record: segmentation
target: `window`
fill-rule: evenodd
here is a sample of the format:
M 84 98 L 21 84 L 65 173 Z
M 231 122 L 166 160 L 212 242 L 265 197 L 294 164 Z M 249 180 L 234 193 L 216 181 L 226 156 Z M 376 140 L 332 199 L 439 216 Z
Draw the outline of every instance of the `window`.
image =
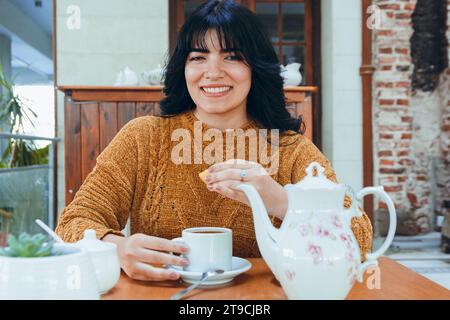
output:
M 280 1 L 255 1 L 255 12 L 260 18 L 266 27 L 275 50 L 278 54 L 279 61 L 284 65 L 295 62 L 299 62 L 302 66 L 301 71 L 305 76 L 305 70 L 306 58 L 308 57 L 307 50 L 308 45 L 306 35 L 308 34 L 306 29 L 305 12 L 307 3 L 303 1 L 290 2 Z M 306 83 L 306 78 L 310 75 L 306 74 L 303 81 L 302 86 Z
M 278 55 L 280 63 L 285 65 L 293 62 L 297 62 L 301 63 L 301 70 L 303 77 L 303 81 L 301 85 L 312 85 L 316 84 L 314 72 L 319 72 L 314 69 L 314 55 L 315 47 L 313 41 L 313 19 L 318 15 L 314 11 L 313 5 L 318 11 L 318 5 L 313 3 L 313 0 L 240 0 L 239 2 L 245 5 L 259 16 L 266 27 L 273 46 Z M 177 33 L 183 24 L 185 20 L 195 9 L 199 5 L 205 1 L 199 0 L 171 0 L 170 7 L 170 48 L 173 49 L 176 39 Z M 318 35 L 314 41 L 318 42 Z

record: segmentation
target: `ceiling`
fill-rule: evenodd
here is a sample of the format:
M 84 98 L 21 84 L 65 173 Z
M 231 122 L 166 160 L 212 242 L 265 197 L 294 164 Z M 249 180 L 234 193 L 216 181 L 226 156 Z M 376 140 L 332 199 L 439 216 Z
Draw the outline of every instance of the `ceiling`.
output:
M 17 84 L 52 83 L 53 79 L 52 18 L 52 0 L 0 0 L 0 10 L 7 14 L 2 17 L 0 11 L 0 33 L 5 34 L 11 41 L 11 64 L 13 76 Z M 35 6 L 40 3 L 42 6 Z
M 52 0 L 41 0 L 41 7 L 37 7 L 35 4 L 36 0 L 9 0 L 10 4 L 11 3 L 19 9 L 24 13 L 37 24 L 50 36 L 52 35 Z

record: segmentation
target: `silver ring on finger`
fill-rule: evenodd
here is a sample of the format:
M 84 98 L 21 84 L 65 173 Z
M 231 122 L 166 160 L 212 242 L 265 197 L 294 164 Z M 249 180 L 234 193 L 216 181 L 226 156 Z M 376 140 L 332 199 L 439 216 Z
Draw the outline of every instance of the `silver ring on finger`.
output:
M 242 169 L 240 173 L 240 177 L 242 182 L 244 182 L 246 177 L 248 177 L 248 174 L 246 170 L 244 169 Z

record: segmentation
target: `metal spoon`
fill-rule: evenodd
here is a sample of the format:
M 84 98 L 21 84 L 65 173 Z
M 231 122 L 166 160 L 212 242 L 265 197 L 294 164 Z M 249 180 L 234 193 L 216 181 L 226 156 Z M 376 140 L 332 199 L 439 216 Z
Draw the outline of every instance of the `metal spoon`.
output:
M 203 272 L 200 280 L 187 288 L 177 293 L 170 298 L 170 300 L 178 300 L 186 294 L 188 293 L 198 286 L 210 277 L 220 274 L 224 274 L 224 270 L 220 269 L 215 269 L 217 270 L 206 271 L 208 272 Z

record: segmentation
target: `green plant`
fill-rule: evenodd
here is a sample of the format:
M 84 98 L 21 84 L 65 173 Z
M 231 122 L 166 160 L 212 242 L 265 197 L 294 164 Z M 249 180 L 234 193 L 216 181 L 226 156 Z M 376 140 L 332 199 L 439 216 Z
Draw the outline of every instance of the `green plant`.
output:
M 0 63 L 0 129 L 3 125 L 11 133 L 19 134 L 24 132 L 24 125 L 25 119 L 34 127 L 33 119 L 37 117 L 36 113 L 30 108 L 26 104 L 14 91 L 14 81 L 9 81 Z M 0 168 L 7 168 L 25 166 L 39 164 L 48 164 L 48 147 L 41 148 L 37 148 L 33 141 L 11 138 L 8 143 L 7 147 L 2 152 L 0 160 Z
M 52 255 L 53 243 L 51 240 L 49 243 L 44 235 L 39 233 L 32 236 L 26 233 L 22 233 L 18 238 L 10 234 L 8 237 L 8 247 L 4 248 L 0 248 L 0 256 L 17 257 L 44 257 Z
M 8 79 L 4 71 L 1 62 L 0 65 L 0 88 L 1 86 L 0 94 L 0 123 L 4 123 L 9 126 L 9 131 L 17 133 L 23 132 L 24 126 L 24 120 L 26 119 L 34 126 L 33 120 L 31 119 L 30 114 L 35 118 L 37 117 L 36 113 L 30 108 L 26 106 L 23 100 L 15 94 L 14 89 L 14 81 Z
M 18 139 L 10 139 L 7 146 L 4 151 L 1 157 L 0 162 L 0 168 L 7 168 L 29 166 L 29 165 L 48 164 L 48 155 L 49 147 L 48 145 L 42 148 L 37 148 L 33 141 Z

